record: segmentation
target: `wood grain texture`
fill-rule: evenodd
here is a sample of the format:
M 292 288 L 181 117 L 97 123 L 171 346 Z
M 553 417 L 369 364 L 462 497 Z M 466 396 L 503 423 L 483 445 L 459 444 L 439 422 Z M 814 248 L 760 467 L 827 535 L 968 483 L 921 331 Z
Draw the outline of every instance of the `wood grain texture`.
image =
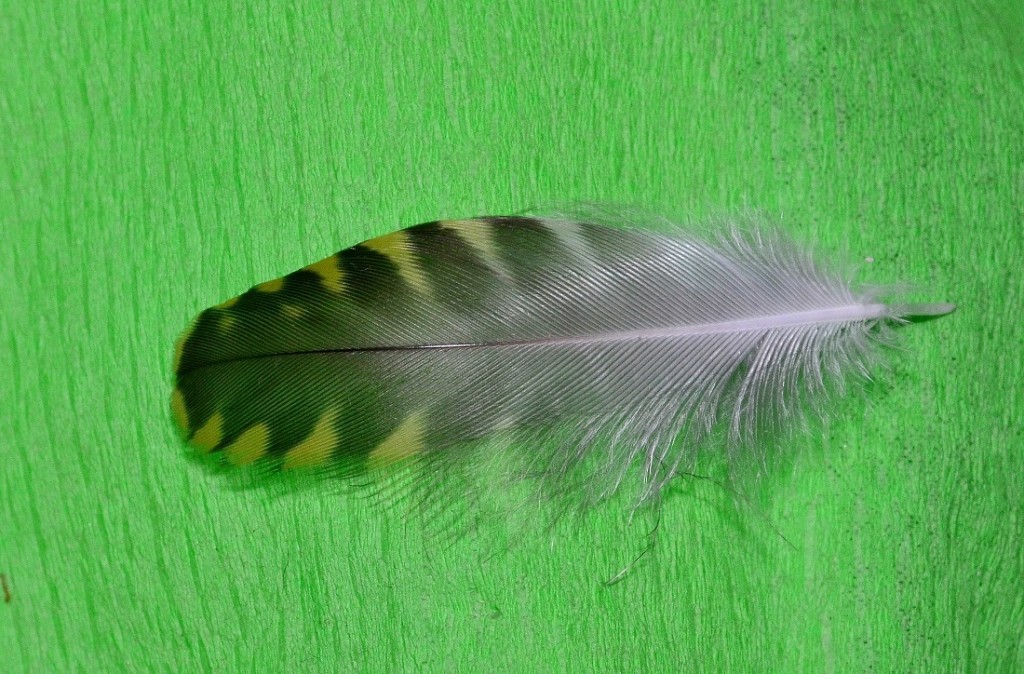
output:
M 1022 14 L 996 5 L 878 1 L 843 8 L 804 2 L 581 2 L 566 10 L 551 2 L 347 3 L 313 11 L 303 4 L 5 2 L 0 11 L 0 232 L 0 565 L 12 597 L 0 606 L 0 650 L 6 671 L 893 671 L 1012 671 L 1024 668 L 1022 387 L 1021 260 L 1024 256 L 1024 68 L 1012 25 Z M 888 383 L 843 404 L 838 422 L 793 444 L 792 462 L 763 481 L 751 498 L 797 548 L 792 550 L 753 512 L 710 483 L 688 482 L 666 504 L 656 550 L 626 581 L 608 589 L 599 585 L 644 545 L 642 531 L 623 536 L 615 512 L 523 542 L 487 562 L 473 541 L 435 551 L 419 532 L 355 499 L 324 489 L 237 490 L 186 458 L 167 409 L 173 340 L 197 310 L 368 237 L 429 219 L 515 211 L 532 205 L 576 199 L 640 203 L 687 215 L 752 205 L 777 213 L 797 237 L 861 260 L 867 281 L 917 280 L 928 298 L 957 302 L 957 315 L 914 329 Z

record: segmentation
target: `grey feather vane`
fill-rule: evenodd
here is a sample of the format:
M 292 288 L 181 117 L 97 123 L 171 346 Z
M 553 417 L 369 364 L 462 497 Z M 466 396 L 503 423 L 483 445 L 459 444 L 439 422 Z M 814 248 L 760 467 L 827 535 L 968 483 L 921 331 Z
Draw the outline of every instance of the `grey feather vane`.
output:
M 855 287 L 774 230 L 729 226 L 711 234 L 675 228 L 671 233 L 608 226 L 566 218 L 492 217 L 427 223 L 364 242 L 201 312 L 178 342 L 172 408 L 177 422 L 194 445 L 231 463 L 273 470 L 304 469 L 345 476 L 406 471 L 419 486 L 440 484 L 449 468 L 470 469 L 479 442 L 498 442 L 511 457 L 503 476 L 511 482 L 535 477 L 550 493 L 573 490 L 590 502 L 604 499 L 628 484 L 638 504 L 655 500 L 668 481 L 703 451 L 751 452 L 809 411 L 824 414 L 829 397 L 842 391 L 846 379 L 868 376 L 896 327 L 912 317 L 948 314 L 954 306 L 893 304 L 882 290 Z

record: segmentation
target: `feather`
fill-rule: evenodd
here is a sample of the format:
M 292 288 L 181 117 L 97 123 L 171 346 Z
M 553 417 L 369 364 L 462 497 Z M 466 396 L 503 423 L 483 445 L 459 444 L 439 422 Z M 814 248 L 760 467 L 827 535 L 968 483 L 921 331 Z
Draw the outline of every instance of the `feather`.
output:
M 502 475 L 510 482 L 536 477 L 551 495 L 574 490 L 593 503 L 618 492 L 630 477 L 636 504 L 649 502 L 700 453 L 720 446 L 735 455 L 759 455 L 761 442 L 784 431 L 809 410 L 821 415 L 850 378 L 868 377 L 898 324 L 951 312 L 953 305 L 885 303 L 883 290 L 855 287 L 774 230 L 734 225 L 711 233 L 677 228 L 667 233 L 618 227 L 560 217 L 552 219 L 516 216 L 429 222 L 361 243 L 201 312 L 176 344 L 172 415 L 192 445 L 235 465 L 253 465 L 268 470 L 306 469 L 338 476 L 386 475 L 418 466 L 414 483 L 437 487 L 451 467 L 468 468 L 473 448 L 489 437 L 515 456 Z

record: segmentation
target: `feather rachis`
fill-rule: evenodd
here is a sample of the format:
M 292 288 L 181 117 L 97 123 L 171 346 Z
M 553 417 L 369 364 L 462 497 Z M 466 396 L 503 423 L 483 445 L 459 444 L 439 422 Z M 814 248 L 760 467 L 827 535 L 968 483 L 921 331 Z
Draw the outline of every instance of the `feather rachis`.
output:
M 856 289 L 775 232 L 732 228 L 717 236 L 618 229 L 569 219 L 484 218 L 427 223 L 357 245 L 203 312 L 179 342 L 172 411 L 193 444 L 241 464 L 253 463 L 278 469 L 313 468 L 346 475 L 416 468 L 427 482 L 442 478 L 432 457 L 489 436 L 506 435 L 516 456 L 510 480 L 541 474 L 554 493 L 574 481 L 594 501 L 618 491 L 632 472 L 638 472 L 637 501 L 655 499 L 667 482 L 724 428 L 731 453 L 758 447 L 761 438 L 784 429 L 808 408 L 821 410 L 848 375 L 867 376 L 885 338 L 878 328 L 900 318 L 909 308 L 882 303 L 877 292 Z M 942 313 L 944 305 L 914 307 L 922 315 Z

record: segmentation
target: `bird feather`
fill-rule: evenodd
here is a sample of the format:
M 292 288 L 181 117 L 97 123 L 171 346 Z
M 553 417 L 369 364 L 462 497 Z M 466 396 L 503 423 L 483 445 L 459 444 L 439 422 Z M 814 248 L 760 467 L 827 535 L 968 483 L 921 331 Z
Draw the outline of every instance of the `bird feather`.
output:
M 669 231 L 613 226 L 577 218 L 508 216 L 429 222 L 364 242 L 202 311 L 177 342 L 171 410 L 190 443 L 231 463 L 273 470 L 305 469 L 346 477 L 418 469 L 413 480 L 437 486 L 451 467 L 467 468 L 475 443 L 500 437 L 515 457 L 504 479 L 540 478 L 549 494 L 576 489 L 591 503 L 615 494 L 634 475 L 632 496 L 639 505 L 658 498 L 666 484 L 700 453 L 720 447 L 734 455 L 759 455 L 761 444 L 810 411 L 824 415 L 828 400 L 850 380 L 869 376 L 896 327 L 910 317 L 947 314 L 953 305 L 909 305 L 887 301 L 884 289 L 857 287 L 774 229 L 736 223 L 713 231 L 676 227 Z

